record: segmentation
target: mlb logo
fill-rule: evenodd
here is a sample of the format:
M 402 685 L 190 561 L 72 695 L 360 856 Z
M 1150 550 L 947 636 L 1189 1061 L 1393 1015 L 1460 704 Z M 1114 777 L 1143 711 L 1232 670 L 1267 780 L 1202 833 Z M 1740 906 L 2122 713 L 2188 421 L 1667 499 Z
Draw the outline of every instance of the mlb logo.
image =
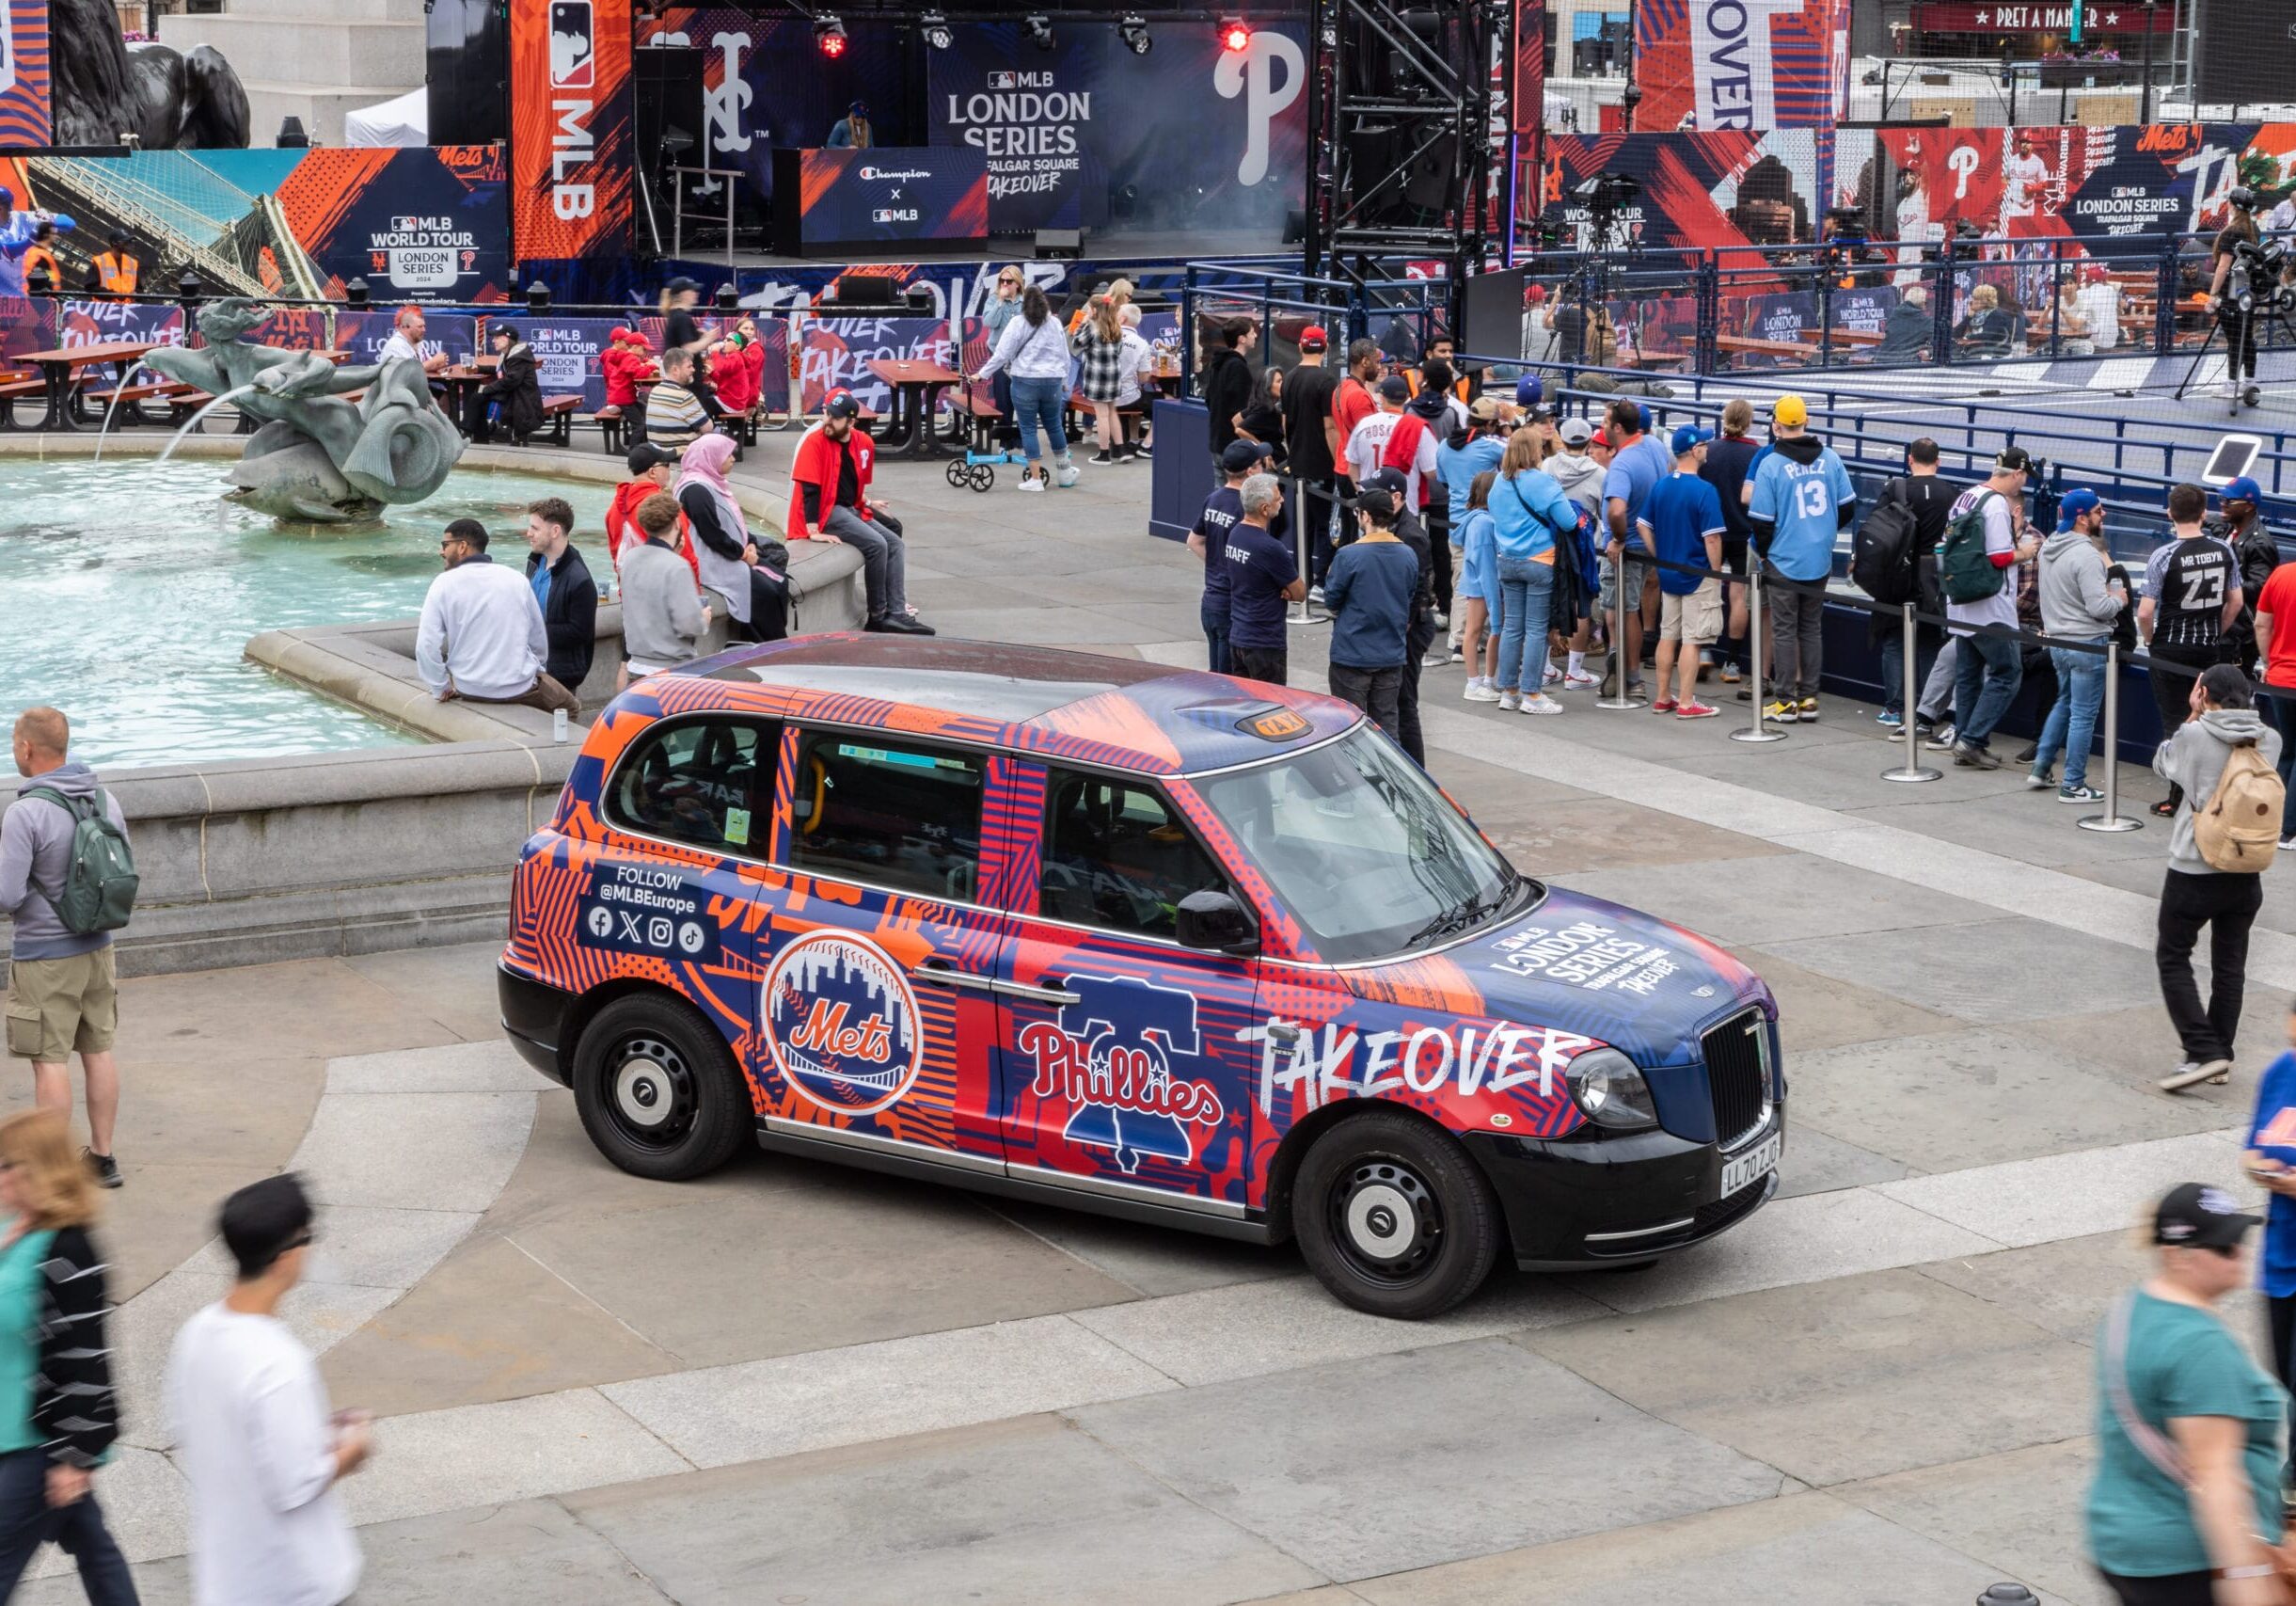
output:
M 879 208 L 873 211 L 872 221 L 879 223 L 891 223 L 898 220 L 899 215 L 895 210 L 888 208 Z
M 594 86 L 594 37 L 592 0 L 551 0 L 549 14 L 550 82 L 553 87 L 588 88 Z
M 1016 88 L 1018 85 L 1018 78 L 1015 72 L 1008 71 L 998 71 L 988 73 L 988 87 L 992 90 Z

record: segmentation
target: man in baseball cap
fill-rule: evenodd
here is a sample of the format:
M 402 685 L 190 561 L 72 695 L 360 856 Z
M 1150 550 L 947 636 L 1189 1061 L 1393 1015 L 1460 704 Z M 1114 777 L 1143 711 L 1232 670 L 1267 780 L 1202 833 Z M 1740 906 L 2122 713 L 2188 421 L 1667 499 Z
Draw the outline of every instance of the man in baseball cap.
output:
M 1328 334 L 1321 326 L 1309 325 L 1300 331 L 1297 342 L 1298 349 L 1303 356 L 1312 353 L 1320 356 L 1328 350 Z
M 616 487 L 607 516 L 606 527 L 610 555 L 618 572 L 623 552 L 630 545 L 649 538 L 636 524 L 636 509 L 650 497 L 669 491 L 676 479 L 679 461 L 677 454 L 657 442 L 648 440 L 630 448 L 626 460 L 630 479 Z M 698 574 L 698 562 L 689 540 L 686 547 L 686 556 Z
M 1788 394 L 1777 398 L 1773 405 L 1772 415 L 1773 422 L 1781 428 L 1802 428 L 1808 422 L 1808 409 L 1806 402 L 1799 395 Z
M 1224 472 L 1230 476 L 1250 473 L 1260 461 L 1270 455 L 1272 450 L 1266 443 L 1238 438 L 1222 450 L 1220 465 Z
M 1593 443 L 1595 432 L 1587 420 L 1580 416 L 1564 419 L 1558 427 L 1559 436 L 1565 447 L 1574 453 L 1584 452 Z
M 2187 1182 L 2171 1189 L 2160 1201 L 2155 1210 L 2152 1241 L 2156 1246 L 2221 1251 L 2240 1248 L 2247 1235 L 2264 1218 L 2242 1210 L 2235 1198 L 2217 1185 Z
M 2059 502 L 2056 531 L 2042 544 L 2038 560 L 2036 591 L 2043 629 L 2068 644 L 2047 649 L 2059 689 L 2033 750 L 2026 786 L 2037 791 L 2055 786 L 2051 771 L 2060 753 L 2066 763 L 2058 801 L 2073 804 L 2100 801 L 2103 795 L 2085 784 L 2090 747 L 2103 698 L 2106 660 L 2082 646 L 2102 648 L 2128 602 L 2127 586 L 2114 580 L 2103 539 L 2105 513 L 2097 492 L 2084 487 L 2067 490 Z
M 1435 471 L 1438 437 L 1423 419 L 1406 412 L 1411 389 L 1401 375 L 1389 375 L 1376 385 L 1377 410 L 1360 419 L 1345 444 L 1348 472 L 1357 487 L 1365 487 L 1383 464 L 1400 469 L 1407 478 L 1404 505 L 1415 513 L 1420 503 L 1418 485 Z

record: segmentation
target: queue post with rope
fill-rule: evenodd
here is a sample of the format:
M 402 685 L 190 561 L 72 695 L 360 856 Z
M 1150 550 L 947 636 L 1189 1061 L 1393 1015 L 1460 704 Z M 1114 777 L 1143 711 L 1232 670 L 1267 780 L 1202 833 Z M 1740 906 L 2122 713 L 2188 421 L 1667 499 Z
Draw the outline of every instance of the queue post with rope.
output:
M 1292 626 L 1313 626 L 1330 623 L 1330 614 L 1317 612 L 1309 595 L 1315 582 L 1312 578 L 1313 527 L 1308 512 L 1309 498 L 1313 496 L 1321 502 L 1321 489 L 1309 485 L 1296 475 L 1286 475 L 1285 480 L 1289 489 L 1289 503 L 1296 511 L 1292 521 L 1298 576 L 1309 583 L 1288 616 L 1287 623 Z M 1328 521 L 1332 510 L 1323 508 L 1323 516 Z
M 1747 729 L 1730 732 L 1730 739 L 1752 744 L 1786 740 L 1788 733 L 1768 728 L 1765 717 L 1765 612 L 1762 592 L 1762 563 L 1758 554 L 1749 565 L 1749 685 L 1751 697 L 1752 718 Z
M 1900 715 L 1906 750 L 1904 766 L 1884 771 L 1880 778 L 1886 782 L 1913 784 L 1941 780 L 1941 771 L 1924 767 L 1920 761 L 1920 737 L 1915 705 L 1918 701 L 1920 682 L 1917 673 L 1917 624 L 1915 608 L 1908 604 L 1901 606 L 1902 692 Z
M 2106 671 L 2103 697 L 2104 814 L 2085 817 L 2076 822 L 2081 829 L 2107 833 L 2120 833 L 2143 829 L 2143 820 L 2118 814 L 2118 736 L 2120 663 L 2118 643 L 2108 640 L 2105 650 Z

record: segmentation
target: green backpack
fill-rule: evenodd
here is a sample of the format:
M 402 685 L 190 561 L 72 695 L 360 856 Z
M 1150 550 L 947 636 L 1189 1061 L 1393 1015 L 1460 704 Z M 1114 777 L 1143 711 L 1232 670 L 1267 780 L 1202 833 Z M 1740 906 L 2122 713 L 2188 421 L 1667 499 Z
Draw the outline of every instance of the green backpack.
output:
M 24 799 L 41 797 L 64 809 L 75 820 L 63 887 L 51 900 L 62 926 L 74 934 L 90 935 L 124 928 L 130 918 L 139 883 L 128 837 L 109 818 L 107 798 L 100 788 L 89 801 L 75 802 L 52 787 L 34 787 L 19 794 Z
M 1938 548 L 1941 589 L 1949 603 L 1971 604 L 1996 596 L 2003 588 L 2006 570 L 1993 564 L 1988 553 L 1984 512 L 1988 501 L 1997 499 L 1998 493 L 1982 489 L 1969 510 L 1951 520 Z

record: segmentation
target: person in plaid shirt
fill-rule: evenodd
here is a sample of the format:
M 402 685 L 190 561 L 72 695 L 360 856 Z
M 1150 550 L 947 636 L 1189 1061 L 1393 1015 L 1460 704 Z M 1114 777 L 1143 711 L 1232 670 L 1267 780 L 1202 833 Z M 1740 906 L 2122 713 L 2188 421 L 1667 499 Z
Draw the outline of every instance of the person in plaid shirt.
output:
M 1125 384 L 1123 327 L 1117 305 L 1110 295 L 1103 294 L 1091 297 L 1088 315 L 1071 339 L 1071 349 L 1081 360 L 1081 390 L 1094 409 L 1099 450 L 1091 460 L 1095 464 L 1113 463 L 1119 436 L 1116 412 Z

